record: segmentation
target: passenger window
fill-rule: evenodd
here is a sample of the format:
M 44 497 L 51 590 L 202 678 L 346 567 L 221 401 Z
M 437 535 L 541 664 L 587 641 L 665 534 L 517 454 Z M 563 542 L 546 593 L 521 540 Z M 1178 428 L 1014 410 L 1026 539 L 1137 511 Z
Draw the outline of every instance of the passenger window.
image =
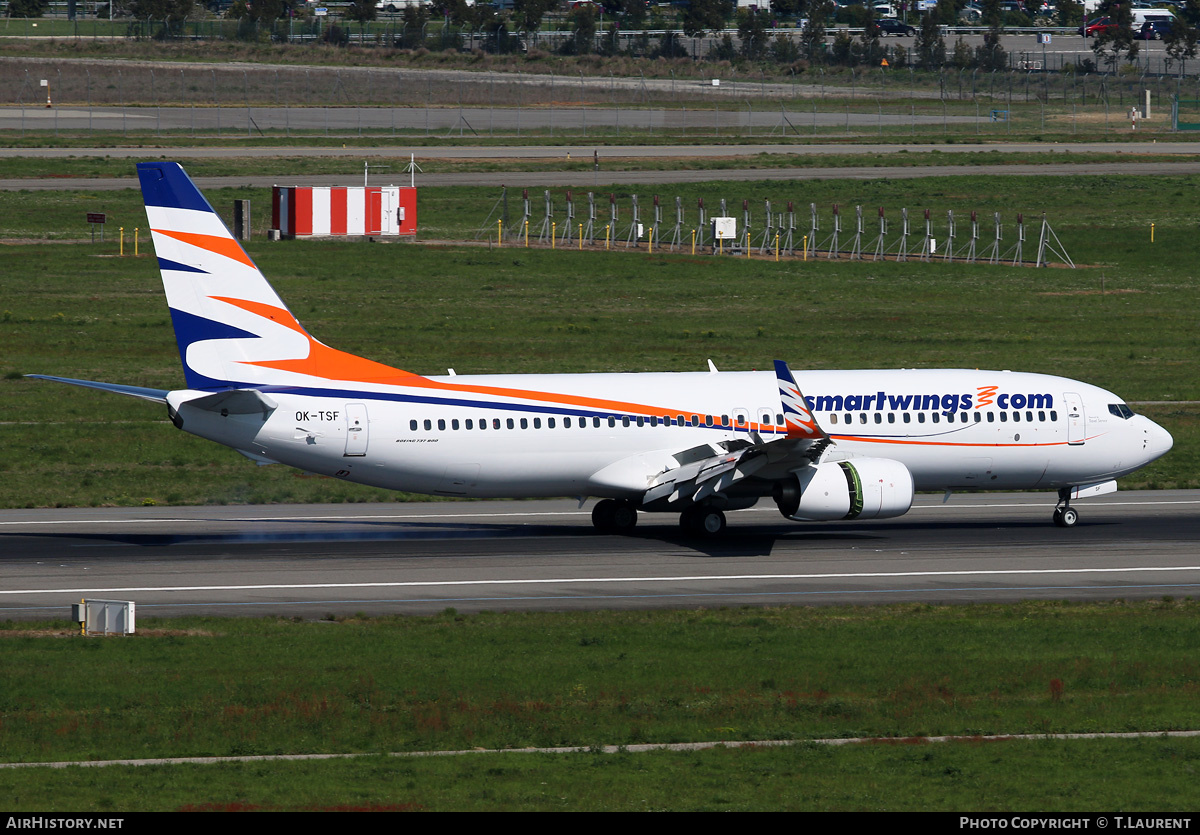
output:
M 882 415 L 877 412 L 874 415 L 874 423 L 878 424 L 882 423 Z
M 438 419 L 437 423 L 439 431 L 444 431 L 446 428 L 446 421 L 443 419 Z
M 572 422 L 570 417 L 564 417 L 564 428 L 571 428 Z
M 552 429 L 556 428 L 556 419 L 553 417 L 549 417 L 547 420 L 547 424 L 548 428 Z
M 895 413 L 889 412 L 887 418 L 889 424 L 893 424 L 896 422 L 895 417 Z
M 711 428 L 714 424 L 714 420 L 712 415 L 705 415 L 705 425 Z
M 636 421 L 636 425 L 639 427 L 643 427 L 645 423 L 645 418 L 642 416 L 637 416 Z
M 691 417 L 691 426 L 700 426 L 700 420 L 698 415 L 693 414 Z
M 1027 411 L 1026 414 L 1026 421 L 1028 422 L 1032 422 L 1033 420 L 1033 412 L 1031 411 Z
M 932 414 L 932 423 L 939 423 L 941 414 L 936 412 Z
M 1018 411 L 1014 411 L 1013 416 L 1013 422 L 1020 422 L 1021 418 L 1021 413 Z
M 836 425 L 838 422 L 838 416 L 836 413 L 830 415 L 830 420 L 831 424 Z
M 867 416 L 865 412 L 859 414 L 859 420 L 860 424 L 867 424 Z
M 1045 422 L 1046 418 L 1046 413 L 1043 411 L 1038 411 L 1038 418 L 1039 422 Z
M 601 425 L 601 418 L 598 416 L 593 416 L 593 427 L 598 429 Z
M 414 419 L 410 421 L 410 431 L 417 431 L 418 427 L 418 421 Z
M 423 422 L 424 429 L 428 431 L 432 429 L 432 423 L 430 419 L 425 419 Z
M 1008 417 L 1006 412 L 1000 412 L 1000 421 L 1003 422 L 1007 422 Z
M 520 418 L 520 426 L 523 430 L 528 428 L 528 420 L 525 418 Z
M 466 419 L 464 424 L 466 430 L 471 430 L 474 428 L 473 419 Z
M 494 418 L 492 422 L 493 425 L 493 429 L 499 430 L 501 427 L 501 420 L 498 418 Z M 509 422 L 511 425 L 511 418 Z
M 987 413 L 987 421 L 990 422 L 995 422 L 995 413 L 991 412 Z
M 776 415 L 776 423 L 781 426 L 784 425 L 784 415 L 780 413 Z
M 903 413 L 903 423 L 911 423 L 911 413 Z
M 456 431 L 460 429 L 460 423 L 458 419 L 452 419 L 451 424 L 452 430 Z
M 979 424 L 982 420 L 982 413 L 978 412 L 974 412 L 974 422 Z
M 1050 415 L 1050 420 L 1055 423 L 1058 419 L 1056 410 L 1051 410 Z
M 967 412 L 961 412 L 960 415 L 960 423 L 967 423 L 969 419 Z
M 925 415 L 922 411 L 920 414 L 919 412 L 917 416 L 918 420 L 918 423 L 925 423 Z

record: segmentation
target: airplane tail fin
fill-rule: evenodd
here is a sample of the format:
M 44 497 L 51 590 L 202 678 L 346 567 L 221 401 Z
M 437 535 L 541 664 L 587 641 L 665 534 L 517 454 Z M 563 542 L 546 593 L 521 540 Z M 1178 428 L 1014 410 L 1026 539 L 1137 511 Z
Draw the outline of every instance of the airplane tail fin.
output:
M 188 387 L 195 390 L 303 384 L 307 378 L 384 382 L 411 374 L 329 348 L 311 337 L 290 312 L 181 166 L 173 162 L 150 162 L 137 165 L 145 206 Z

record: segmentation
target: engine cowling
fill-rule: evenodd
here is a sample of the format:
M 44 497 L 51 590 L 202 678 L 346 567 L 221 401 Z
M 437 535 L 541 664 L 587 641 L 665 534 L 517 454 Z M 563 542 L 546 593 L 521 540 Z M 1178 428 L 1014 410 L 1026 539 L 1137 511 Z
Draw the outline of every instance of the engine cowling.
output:
M 905 514 L 911 507 L 914 495 L 914 486 L 911 474 L 905 465 L 895 460 L 874 458 L 859 458 L 851 460 L 818 464 L 795 473 L 795 479 L 776 484 L 773 496 L 783 516 L 796 521 L 825 521 L 851 519 L 893 518 Z

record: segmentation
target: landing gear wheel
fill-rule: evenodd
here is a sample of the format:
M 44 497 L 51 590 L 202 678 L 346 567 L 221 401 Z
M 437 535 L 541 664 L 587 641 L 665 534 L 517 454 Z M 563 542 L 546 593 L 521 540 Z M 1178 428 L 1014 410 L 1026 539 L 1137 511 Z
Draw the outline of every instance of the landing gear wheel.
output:
M 1068 507 L 1056 509 L 1054 512 L 1053 517 L 1054 524 L 1060 527 L 1067 528 L 1075 526 L 1078 521 L 1078 513 L 1075 509 Z
M 592 514 L 592 521 L 594 526 L 598 531 L 606 533 L 628 533 L 637 525 L 637 512 L 635 507 L 629 502 L 606 499 L 599 502 L 594 508 Z
M 681 513 L 680 521 L 681 527 L 684 533 L 691 536 L 717 537 L 726 529 L 726 518 L 722 511 L 711 507 L 696 506 L 687 509 Z

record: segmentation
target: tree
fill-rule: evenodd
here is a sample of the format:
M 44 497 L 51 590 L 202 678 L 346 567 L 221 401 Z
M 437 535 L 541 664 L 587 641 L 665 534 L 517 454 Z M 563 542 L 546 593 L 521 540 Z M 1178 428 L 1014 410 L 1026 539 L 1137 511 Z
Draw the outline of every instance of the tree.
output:
M 733 5 L 732 0 L 693 0 L 684 10 L 680 19 L 680 25 L 685 34 L 694 37 L 706 31 L 714 31 L 722 29 Z
M 590 5 L 581 5 L 571 10 L 569 17 L 570 26 L 573 33 L 572 39 L 565 44 L 563 51 L 569 54 L 590 54 L 593 50 L 597 30 L 598 14 L 595 7 Z
M 812 63 L 824 63 L 826 56 L 826 48 L 825 41 L 827 29 L 827 23 L 834 10 L 834 0 L 812 0 L 809 10 L 808 20 L 802 32 L 801 41 L 803 45 L 805 57 Z
M 514 0 L 513 10 L 514 22 L 520 31 L 529 32 L 535 32 L 540 28 L 543 17 L 555 5 L 554 0 Z
M 1131 62 L 1136 60 L 1139 50 L 1139 45 L 1135 39 L 1132 24 L 1132 13 L 1130 0 L 1122 2 L 1113 2 L 1100 5 L 1100 14 L 1106 14 L 1116 25 L 1096 34 L 1091 48 L 1099 60 L 1103 60 L 1109 64 L 1111 70 L 1115 71 L 1119 66 L 1122 54 Z
M 768 40 L 767 29 L 765 15 L 758 14 L 754 9 L 738 12 L 738 34 L 741 45 L 742 56 L 748 60 L 755 61 L 761 60 L 765 56 Z
M 171 23 L 179 23 L 186 19 L 193 9 L 193 0 L 133 0 L 129 7 L 132 15 L 137 18 L 142 19 L 165 20 Z
M 374 0 L 354 0 L 343 10 L 342 15 L 345 19 L 356 21 L 362 24 L 376 19 L 377 15 Z
M 935 14 L 926 11 L 922 17 L 921 26 L 918 30 L 914 43 L 914 49 L 917 66 L 926 69 L 937 69 L 946 63 L 946 47 Z
M 1055 24 L 1061 27 L 1075 27 L 1082 24 L 1084 17 L 1083 3 L 1078 0 L 1058 0 L 1055 16 Z
M 12 0 L 8 5 L 8 16 L 12 18 L 39 18 L 43 16 L 46 9 L 49 5 L 49 0 Z
M 875 67 L 880 65 L 884 57 L 884 52 L 881 42 L 881 32 L 875 21 L 874 9 L 867 5 L 863 31 L 860 37 L 859 48 L 859 56 L 862 63 L 868 66 Z

